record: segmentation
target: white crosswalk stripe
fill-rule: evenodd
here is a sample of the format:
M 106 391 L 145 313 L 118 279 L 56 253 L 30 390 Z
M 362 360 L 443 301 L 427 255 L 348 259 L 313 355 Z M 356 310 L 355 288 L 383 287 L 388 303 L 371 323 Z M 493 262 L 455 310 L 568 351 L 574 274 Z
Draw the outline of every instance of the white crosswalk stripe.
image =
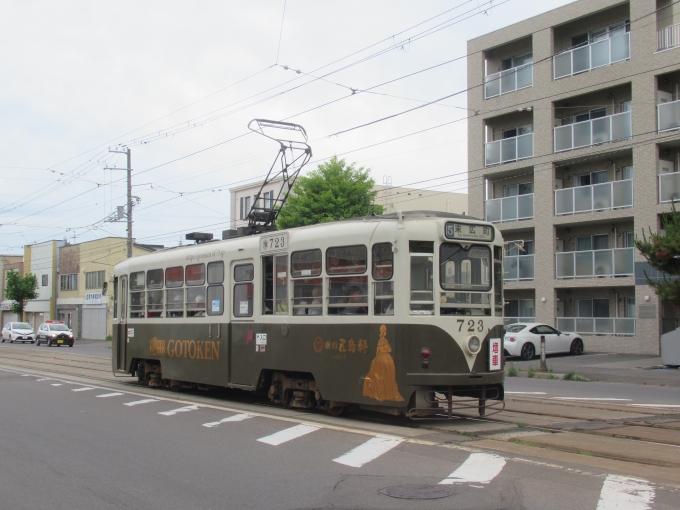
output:
M 651 483 L 645 480 L 613 475 L 608 475 L 604 482 L 598 503 L 597 510 L 649 510 L 655 498 L 655 490 Z
M 277 446 L 291 440 L 318 430 L 320 428 L 314 426 L 301 424 L 278 432 L 274 434 L 258 439 L 259 442 L 265 443 L 270 445 Z
M 55 386 L 60 386 L 63 384 L 59 383 L 53 383 L 50 385 Z
M 472 453 L 463 464 L 446 478 L 439 483 L 442 484 L 467 483 L 489 483 L 501 472 L 507 461 L 502 457 L 496 455 L 483 453 Z
M 101 398 L 105 398 L 117 396 L 122 395 L 125 393 L 118 392 L 114 392 L 112 393 L 97 395 L 96 396 L 96 397 Z
M 159 412 L 158 414 L 165 416 L 172 416 L 179 413 L 187 412 L 199 409 L 199 406 L 195 405 L 188 405 L 190 406 L 186 406 L 172 410 L 163 412 Z
M 157 402 L 159 401 L 157 399 L 149 398 L 151 399 L 146 399 L 135 401 L 124 403 L 124 405 L 129 406 L 134 406 L 148 403 Z
M 80 388 L 72 389 L 71 391 L 77 392 L 93 390 L 96 389 L 93 387 L 84 387 Z
M 360 445 L 341 456 L 332 460 L 335 462 L 352 467 L 360 467 L 386 453 L 403 442 L 402 438 L 385 437 L 381 436 L 377 436 Z
M 203 426 L 210 428 L 216 427 L 222 423 L 233 422 L 238 422 L 253 418 L 253 415 L 243 414 L 238 414 L 223 419 L 215 422 L 204 423 Z
M 52 380 L 48 378 L 39 378 L 41 379 L 37 379 L 36 382 L 40 382 L 48 380 Z

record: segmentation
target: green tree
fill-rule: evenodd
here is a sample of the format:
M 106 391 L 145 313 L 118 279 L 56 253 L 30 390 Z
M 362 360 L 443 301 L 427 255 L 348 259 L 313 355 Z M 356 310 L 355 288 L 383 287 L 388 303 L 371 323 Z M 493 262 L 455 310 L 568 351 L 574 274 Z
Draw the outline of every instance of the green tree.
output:
M 680 279 L 668 278 L 674 276 L 680 276 L 680 216 L 673 203 L 673 212 L 663 215 L 661 220 L 662 228 L 665 232 L 653 233 L 650 228 L 649 237 L 643 232 L 643 240 L 636 240 L 635 245 L 653 268 L 664 273 L 664 280 L 652 280 L 646 275 L 648 284 L 654 288 L 656 294 L 664 299 L 668 300 L 676 306 L 680 306 Z
M 278 228 L 283 229 L 314 224 L 355 217 L 366 216 L 372 213 L 379 214 L 383 213 L 383 206 L 373 204 L 377 191 L 372 190 L 375 182 L 370 176 L 370 169 L 355 168 L 353 164 L 347 165 L 345 161 L 334 156 L 330 161 L 318 165 L 317 169 L 304 176 L 298 177 L 288 198 L 277 219 Z
M 38 298 L 38 284 L 37 277 L 33 274 L 29 273 L 22 277 L 19 274 L 16 270 L 10 270 L 6 276 L 6 289 L 5 294 L 8 299 L 14 301 L 11 311 L 18 315 L 21 320 L 26 301 Z

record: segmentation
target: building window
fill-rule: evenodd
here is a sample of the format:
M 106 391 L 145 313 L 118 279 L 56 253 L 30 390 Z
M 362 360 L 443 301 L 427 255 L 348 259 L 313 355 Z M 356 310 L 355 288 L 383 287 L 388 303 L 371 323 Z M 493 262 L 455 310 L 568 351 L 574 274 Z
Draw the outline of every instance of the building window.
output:
M 267 210 L 271 210 L 273 207 L 273 191 L 269 191 L 264 193 L 264 209 Z
M 243 210 L 244 208 L 244 199 L 245 198 L 241 197 L 239 203 L 240 201 L 240 206 L 239 219 L 242 220 L 243 220 L 244 214 Z
M 534 244 L 533 240 L 518 240 L 505 243 L 505 256 L 534 255 Z
M 78 274 L 69 274 L 67 275 L 60 275 L 60 290 L 65 291 L 73 290 L 77 290 L 77 280 Z
M 577 307 L 578 317 L 589 318 L 609 318 L 609 299 L 577 299 Z
M 502 60 L 502 70 L 508 70 L 517 67 L 532 63 L 532 53 L 531 52 L 511 57 Z
M 102 271 L 88 272 L 85 273 L 86 279 L 86 289 L 102 289 L 105 279 L 105 270 L 100 270 Z
M 519 184 L 515 184 L 504 186 L 503 193 L 504 191 L 504 197 L 508 197 L 529 194 L 533 194 L 533 183 L 523 183 Z
M 43 275 L 42 276 L 42 286 L 44 287 L 48 286 L 48 276 L 49 275 L 45 274 Z
M 608 235 L 604 234 L 605 235 L 597 235 L 581 237 L 576 237 L 575 239 L 576 251 L 582 251 L 599 250 L 608 249 Z
M 604 183 L 608 182 L 608 173 L 605 169 L 601 171 L 593 172 L 579 175 L 575 176 L 576 180 L 577 186 L 587 186 Z

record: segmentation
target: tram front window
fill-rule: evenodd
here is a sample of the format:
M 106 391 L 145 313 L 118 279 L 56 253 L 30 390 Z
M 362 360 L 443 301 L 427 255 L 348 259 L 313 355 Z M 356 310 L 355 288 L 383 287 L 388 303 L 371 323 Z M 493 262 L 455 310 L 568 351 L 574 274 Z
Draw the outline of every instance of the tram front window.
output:
M 478 315 L 487 316 L 491 315 L 491 301 L 489 292 L 492 286 L 491 273 L 491 251 L 488 246 L 472 245 L 464 246 L 457 243 L 443 243 L 440 249 L 440 285 L 443 290 L 448 292 L 442 292 L 440 298 L 440 315 Z

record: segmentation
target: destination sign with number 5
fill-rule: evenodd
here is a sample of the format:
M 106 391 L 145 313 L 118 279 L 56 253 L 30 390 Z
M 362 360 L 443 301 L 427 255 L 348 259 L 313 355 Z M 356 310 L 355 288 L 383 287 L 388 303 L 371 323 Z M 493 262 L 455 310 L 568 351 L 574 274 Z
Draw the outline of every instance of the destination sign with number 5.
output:
M 451 239 L 490 241 L 494 241 L 494 228 L 489 226 L 452 222 L 447 222 L 445 226 L 445 234 L 446 238 Z

